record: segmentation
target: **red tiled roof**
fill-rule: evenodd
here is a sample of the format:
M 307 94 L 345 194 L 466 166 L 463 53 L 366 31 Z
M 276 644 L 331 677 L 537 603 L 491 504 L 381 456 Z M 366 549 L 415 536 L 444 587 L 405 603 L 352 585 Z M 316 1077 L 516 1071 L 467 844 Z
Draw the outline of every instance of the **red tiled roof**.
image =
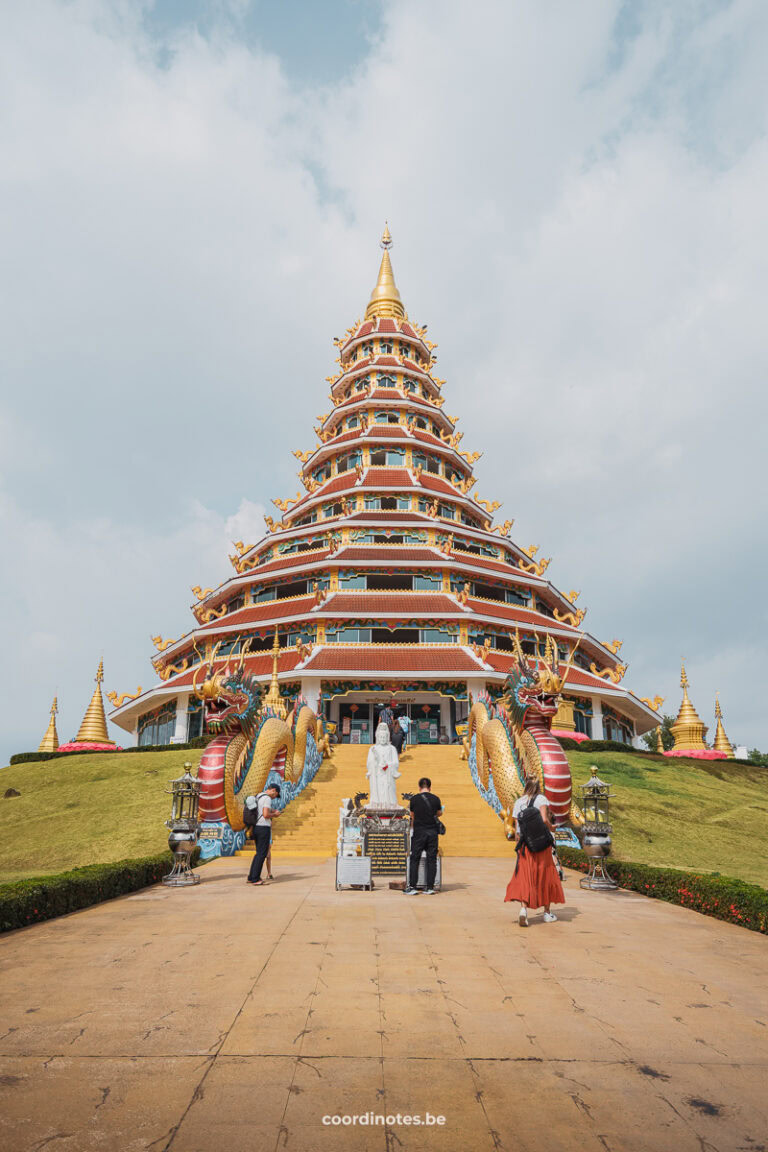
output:
M 426 471 L 421 471 L 419 483 L 421 487 L 440 493 L 449 494 L 455 496 L 457 495 L 456 489 L 447 481 Z
M 398 330 L 394 320 L 387 318 L 380 318 L 378 324 L 378 331 L 381 333 L 396 333 Z
M 374 423 L 370 425 L 368 431 L 369 435 L 365 438 L 370 442 L 373 439 L 381 437 L 400 437 L 406 440 L 411 439 L 408 436 L 405 428 L 399 425 L 394 425 Z
M 409 471 L 405 468 L 370 467 L 366 473 L 363 486 L 367 488 L 376 487 L 398 487 L 409 488 L 414 485 Z
M 493 617 L 514 623 L 526 623 L 538 627 L 561 628 L 574 631 L 569 625 L 562 624 L 542 613 L 519 606 L 502 602 L 483 600 L 470 597 L 467 602 L 467 606 L 474 612 L 481 615 Z
M 349 471 L 327 481 L 322 484 L 311 496 L 315 498 L 320 497 L 325 498 L 333 493 L 338 492 L 354 487 L 356 480 L 356 475 L 355 471 Z
M 422 372 L 426 371 L 422 367 L 415 362 L 406 357 L 403 357 L 403 365 L 411 371 Z
M 241 576 L 257 580 L 263 575 L 292 567 L 305 565 L 325 559 L 329 555 L 328 548 L 319 548 L 310 552 L 293 553 L 287 557 L 273 560 L 241 574 Z
M 355 334 L 356 337 L 361 337 L 365 336 L 369 334 L 374 331 L 374 326 L 372 322 L 363 322 Z
M 389 593 L 378 591 L 360 592 L 339 592 L 333 595 L 323 607 L 323 611 L 335 614 L 339 613 L 369 616 L 387 613 L 395 613 L 400 616 L 431 615 L 435 613 L 450 613 L 463 616 L 455 600 L 440 592 L 432 593 L 402 591 Z
M 458 550 L 454 558 L 458 562 L 475 565 L 479 565 L 502 573 L 509 574 L 513 571 L 518 571 L 515 565 L 508 562 L 501 562 L 488 557 L 478 555 L 464 551 L 460 546 L 460 538 L 458 536 L 455 541 L 454 548 Z M 535 583 L 538 578 L 531 574 Z M 530 574 L 525 573 L 526 577 Z
M 457 646 L 445 645 L 439 647 L 411 646 L 388 647 L 384 646 L 352 647 L 330 646 L 326 645 L 312 656 L 306 666 L 307 671 L 347 671 L 359 673 L 375 673 L 379 672 L 398 673 L 479 673 L 482 665 Z
M 346 567 L 349 562 L 369 561 L 378 562 L 385 561 L 389 562 L 404 561 L 410 563 L 422 561 L 433 567 L 438 567 L 446 561 L 428 548 L 410 548 L 397 545 L 383 546 L 379 545 L 364 547 L 344 547 L 337 553 L 341 567 Z
M 279 619 L 306 615 L 314 605 L 315 601 L 314 595 L 306 595 L 299 598 L 280 601 L 270 601 L 244 607 L 235 612 L 213 620 L 208 624 L 199 627 L 210 636 L 225 628 L 229 629 L 241 625 L 257 623 L 264 620 Z
M 405 334 L 414 338 L 418 338 L 416 333 L 410 325 L 406 322 L 401 322 L 401 331 Z
M 378 399 L 393 399 L 402 401 L 404 398 L 402 394 L 396 389 L 383 388 L 375 388 L 369 398 L 373 400 Z
M 246 670 L 256 676 L 267 676 L 271 674 L 272 668 L 272 656 L 269 651 L 259 655 L 247 657 L 245 662 Z M 171 678 L 166 682 L 154 686 L 155 688 L 162 687 L 182 688 L 191 685 L 194 674 L 199 665 L 179 675 Z M 278 674 L 292 670 L 298 661 L 298 653 L 292 649 L 282 651 L 278 659 Z M 223 667 L 225 660 L 216 661 L 216 668 Z M 144 695 L 149 695 L 152 690 L 150 690 Z
M 593 689 L 610 689 L 618 691 L 626 691 L 610 681 L 593 675 L 588 672 L 578 668 L 571 668 L 568 673 L 564 692 L 575 686 L 587 687 Z M 512 654 L 490 650 L 486 662 L 490 664 L 496 671 L 504 673 L 509 671 L 515 659 Z M 567 665 L 561 664 L 559 668 L 559 675 L 564 677 Z
M 399 360 L 394 356 L 387 354 L 376 356 L 375 363 L 377 365 L 395 367 L 399 367 Z

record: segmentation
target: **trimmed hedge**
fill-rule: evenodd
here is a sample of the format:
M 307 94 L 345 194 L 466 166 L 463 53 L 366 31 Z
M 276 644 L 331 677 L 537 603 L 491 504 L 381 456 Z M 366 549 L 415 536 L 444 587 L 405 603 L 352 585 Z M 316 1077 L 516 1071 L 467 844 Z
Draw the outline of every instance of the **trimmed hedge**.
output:
M 173 865 L 173 858 L 169 850 L 156 855 L 104 864 L 90 865 L 59 874 L 11 882 L 0 886 L 0 933 L 16 929 L 92 906 L 103 901 L 144 888 L 155 883 L 170 872 Z M 193 868 L 199 861 L 200 853 L 197 847 L 192 857 Z
M 604 861 L 606 872 L 623 888 L 635 891 L 649 897 L 663 900 L 768 935 L 768 891 L 760 886 L 717 874 L 699 874 L 668 868 L 622 861 L 610 857 Z M 583 851 L 565 847 L 558 847 L 558 856 L 563 864 L 583 872 L 588 871 L 590 861 Z
M 163 751 L 180 751 L 205 747 L 212 738 L 210 734 L 185 743 L 177 744 L 134 746 L 118 750 L 96 753 L 100 755 L 119 755 L 137 753 Z M 28 752 L 15 754 L 10 757 L 9 765 L 48 760 L 63 757 L 78 755 L 90 755 L 95 753 L 73 750 L 62 752 Z

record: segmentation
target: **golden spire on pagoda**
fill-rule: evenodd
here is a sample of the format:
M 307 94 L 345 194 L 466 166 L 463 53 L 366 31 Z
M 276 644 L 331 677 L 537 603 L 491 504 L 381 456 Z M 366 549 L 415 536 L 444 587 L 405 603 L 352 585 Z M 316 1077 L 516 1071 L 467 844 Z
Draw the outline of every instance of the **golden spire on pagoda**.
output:
M 657 754 L 664 754 L 664 748 L 662 736 L 662 729 L 660 725 L 656 729 L 656 741 L 655 750 Z
M 285 720 L 287 715 L 286 708 L 280 693 L 278 678 L 278 663 L 280 651 L 278 628 L 275 625 L 274 639 L 272 649 L 272 676 L 269 690 L 263 700 L 262 706 L 270 708 L 279 718 Z
M 366 320 L 376 317 L 393 317 L 404 318 L 405 310 L 398 290 L 395 283 L 389 252 L 393 242 L 386 222 L 380 245 L 384 250 L 380 266 L 377 283 L 373 291 L 365 313 Z
M 101 687 L 103 679 L 103 660 L 101 660 L 95 677 L 96 685 L 90 702 L 86 711 L 76 738 L 76 742 L 111 743 L 108 732 Z
M 715 714 L 717 722 L 715 736 L 713 744 L 714 749 L 725 754 L 727 758 L 734 759 L 734 751 L 726 734 L 722 721 L 722 712 L 719 700 L 719 694 L 716 694 Z
M 54 752 L 58 750 L 59 742 L 55 717 L 58 710 L 57 701 L 57 697 L 54 697 L 50 711 L 50 717 L 48 726 L 37 752 Z
M 688 696 L 688 687 L 689 683 L 683 660 L 681 667 L 681 678 L 680 683 L 683 690 L 683 698 L 677 718 L 671 727 L 671 731 L 674 738 L 674 751 L 697 751 L 706 750 L 707 746 L 705 740 L 707 729 L 699 717 Z

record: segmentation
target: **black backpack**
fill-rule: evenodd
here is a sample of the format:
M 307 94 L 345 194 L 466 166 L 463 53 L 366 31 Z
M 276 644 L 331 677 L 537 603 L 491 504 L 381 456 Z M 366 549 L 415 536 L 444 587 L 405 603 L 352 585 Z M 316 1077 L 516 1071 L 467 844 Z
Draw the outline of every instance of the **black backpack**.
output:
M 243 813 L 243 821 L 247 828 L 251 828 L 255 827 L 259 818 L 258 801 L 267 793 L 262 791 L 256 798 L 256 804 L 252 809 L 248 806 L 247 801 L 250 797 L 246 798 Z
M 517 818 L 520 837 L 520 844 L 525 846 L 530 852 L 537 853 L 552 847 L 554 843 L 552 835 L 544 821 L 539 808 L 535 806 L 533 797 L 525 808 L 521 810 Z

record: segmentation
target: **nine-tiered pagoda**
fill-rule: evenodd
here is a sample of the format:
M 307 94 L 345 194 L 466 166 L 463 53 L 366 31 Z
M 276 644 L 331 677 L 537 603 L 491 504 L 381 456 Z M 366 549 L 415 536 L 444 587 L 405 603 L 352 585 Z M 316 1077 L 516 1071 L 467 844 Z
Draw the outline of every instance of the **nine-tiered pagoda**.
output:
M 237 542 L 231 560 L 235 572 L 215 589 L 195 587 L 194 628 L 175 642 L 155 637 L 158 685 L 133 697 L 123 696 L 111 718 L 145 745 L 185 741 L 202 733 L 202 706 L 191 690 L 195 669 L 218 645 L 217 659 L 224 662 L 250 640 L 247 670 L 268 683 L 274 670 L 284 697 L 302 696 L 336 729 L 341 742 L 370 743 L 379 706 L 394 698 L 414 721 L 412 739 L 422 742 L 453 740 L 466 717 L 471 694 L 498 694 L 513 660 L 513 639 L 516 632 L 527 655 L 544 654 L 548 636 L 557 645 L 563 665 L 575 654 L 553 730 L 574 737 L 630 741 L 659 722 L 653 707 L 620 686 L 626 667 L 618 656 L 619 642 L 602 643 L 581 629 L 584 612 L 575 606 L 576 593 L 563 594 L 544 576 L 548 563 L 510 539 L 511 521 L 493 524 L 497 504 L 476 495 L 474 465 L 480 453 L 462 452 L 455 420 L 444 411 L 443 382 L 434 373 L 434 346 L 406 313 L 391 269 L 389 232 L 385 228 L 379 276 L 363 317 L 337 342 L 339 371 L 329 378 L 331 407 L 315 430 L 319 442 L 307 452 L 296 451 L 303 490 L 292 499 L 274 501 L 282 518 L 266 517 L 267 535 L 256 543 Z

